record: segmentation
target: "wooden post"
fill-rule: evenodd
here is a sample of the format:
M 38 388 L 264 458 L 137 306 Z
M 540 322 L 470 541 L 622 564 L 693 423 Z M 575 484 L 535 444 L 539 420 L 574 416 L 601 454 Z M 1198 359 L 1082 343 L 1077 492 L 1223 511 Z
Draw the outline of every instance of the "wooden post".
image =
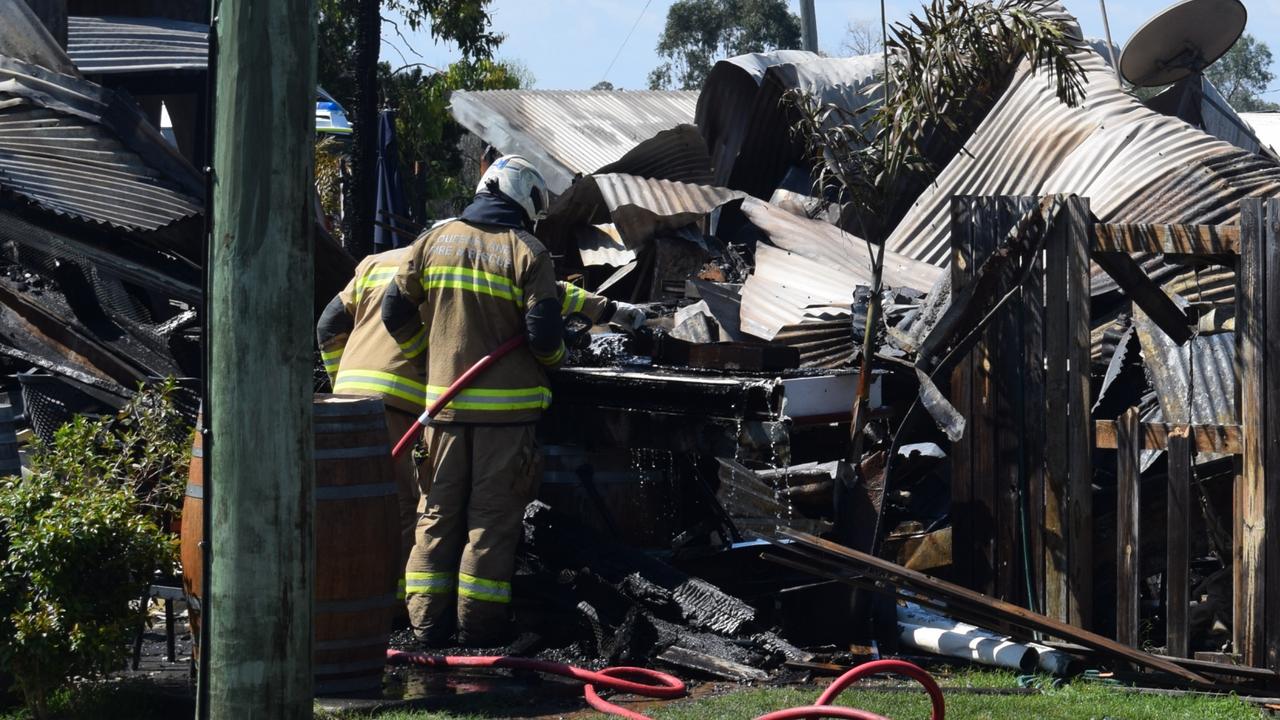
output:
M 213 225 L 210 255 L 210 394 L 214 483 L 211 506 L 212 572 L 209 609 L 208 713 L 215 720 L 250 718 L 308 719 L 312 717 L 313 459 L 311 366 L 313 339 L 311 196 L 317 13 L 314 0 L 221 0 L 215 26 L 218 49 L 213 167 Z
M 1189 657 L 1189 542 L 1191 481 L 1194 443 L 1189 426 L 1177 427 L 1170 433 L 1168 443 L 1168 462 L 1166 536 L 1166 566 L 1165 575 L 1166 597 L 1166 653 L 1175 657 Z
M 1043 325 L 1042 270 L 1036 259 L 1030 281 L 1021 294 L 1001 309 L 974 349 L 952 374 L 951 395 L 953 405 L 966 417 L 966 436 L 952 447 L 953 570 L 959 583 L 1002 600 L 1021 602 L 1027 597 L 1022 526 L 1022 502 L 1042 461 L 1042 444 L 1029 438 L 1040 437 L 1044 420 L 1042 371 L 1044 350 L 1039 329 Z M 1036 197 L 965 197 L 952 200 L 953 289 L 969 284 L 975 271 L 993 253 L 1020 217 L 1038 205 Z
M 1086 199 L 1068 196 L 1066 211 L 1052 230 L 1046 249 L 1045 265 L 1046 453 L 1044 488 L 1044 614 L 1086 629 L 1092 625 L 1092 422 L 1089 415 L 1090 305 L 1089 260 L 1089 205 Z
M 1248 665 L 1280 669 L 1280 598 L 1274 597 L 1280 588 L 1280 533 L 1267 533 L 1268 520 L 1280 523 L 1280 481 L 1268 483 L 1266 477 L 1280 478 L 1280 337 L 1280 281 L 1272 282 L 1280 274 L 1280 203 L 1253 198 L 1241 202 L 1240 258 L 1237 274 L 1237 349 L 1239 406 L 1243 445 L 1235 493 L 1237 515 L 1234 554 L 1234 609 L 1236 649 Z
M 1131 408 L 1122 414 L 1117 424 L 1116 571 L 1116 641 L 1131 647 L 1139 647 L 1140 552 L 1140 473 L 1141 443 L 1140 414 L 1137 408 Z

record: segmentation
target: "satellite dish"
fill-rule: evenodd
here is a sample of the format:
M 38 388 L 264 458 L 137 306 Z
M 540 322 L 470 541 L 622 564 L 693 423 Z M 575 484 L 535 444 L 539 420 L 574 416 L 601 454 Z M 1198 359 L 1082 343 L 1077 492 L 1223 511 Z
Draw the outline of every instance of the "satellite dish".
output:
M 1120 72 L 1133 85 L 1150 87 L 1167 85 L 1201 72 L 1227 52 L 1242 34 L 1247 20 L 1247 10 L 1240 0 L 1182 0 L 1153 17 L 1134 33 L 1124 48 L 1120 60 Z

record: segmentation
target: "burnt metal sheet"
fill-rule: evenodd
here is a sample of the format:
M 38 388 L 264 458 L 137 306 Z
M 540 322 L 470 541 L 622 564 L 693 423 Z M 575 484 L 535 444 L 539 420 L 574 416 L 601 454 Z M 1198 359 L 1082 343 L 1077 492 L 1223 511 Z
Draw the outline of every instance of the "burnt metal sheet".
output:
M 1135 312 L 1135 322 L 1147 374 L 1155 390 L 1164 422 L 1227 425 L 1238 424 L 1236 407 L 1235 332 L 1224 332 L 1195 336 L 1186 345 L 1178 346 L 1141 312 Z
M 617 174 L 603 174 L 583 177 L 566 193 L 554 201 L 548 213 L 547 223 L 559 226 L 570 226 L 582 223 L 598 224 L 613 222 L 621 239 L 627 248 L 639 249 L 660 232 L 670 232 L 699 221 L 713 210 L 733 200 L 743 197 L 742 193 L 723 188 Z
M 757 246 L 754 271 L 743 287 L 740 321 L 743 332 L 771 341 L 785 327 L 809 321 L 835 320 L 850 317 L 854 289 L 859 285 L 872 285 L 871 249 L 865 241 L 824 222 L 797 216 L 768 203 L 750 197 L 742 202 L 742 211 L 751 223 L 764 232 L 770 244 Z M 926 291 L 944 274 L 939 268 L 886 251 L 883 280 L 886 286 Z
M 770 67 L 784 63 L 801 63 L 818 58 L 815 53 L 797 50 L 780 50 L 775 52 L 745 54 L 717 62 L 709 74 L 697 99 L 696 112 L 696 123 L 710 150 L 715 184 L 727 185 L 734 164 L 742 147 L 751 118 L 750 114 L 766 72 Z
M 170 179 L 129 150 L 105 127 L 73 116 L 25 104 L 0 109 L 0 187 L 54 213 L 131 230 L 154 230 L 202 212 L 202 204 L 197 198 L 180 190 Z
M 0 2 L 0 54 L 31 64 L 41 66 L 58 73 L 71 76 L 79 75 L 74 65 L 67 57 L 26 2 Z
M 1182 122 L 1154 112 L 1117 88 L 1113 75 L 1097 52 L 1084 49 L 1078 57 L 1087 74 L 1085 102 L 1073 109 L 1059 102 L 1043 76 L 1033 74 L 1025 62 L 1016 72 L 1010 86 L 965 145 L 967 152 L 957 155 L 919 199 L 888 239 L 889 248 L 915 259 L 944 267 L 949 259 L 951 197 L 959 196 L 1076 194 L 1090 199 L 1092 212 L 1103 222 L 1230 223 L 1238 218 L 1238 201 L 1244 197 L 1280 195 L 1280 166 L 1269 159 L 1232 146 Z
M 636 260 L 636 253 L 625 246 L 615 225 L 611 223 L 596 225 L 581 225 L 576 228 L 577 245 L 583 267 L 601 266 L 622 267 Z
M 553 193 L 560 194 L 569 188 L 576 176 L 589 174 L 620 160 L 633 148 L 663 131 L 693 122 L 697 93 L 680 91 L 565 91 L 495 90 L 491 91 L 455 91 L 450 98 L 450 112 L 457 122 L 502 152 L 523 155 L 540 168 Z M 671 135 L 670 140 L 674 145 L 687 146 L 681 135 Z M 660 154 L 668 149 L 652 150 Z
M 626 174 L 655 179 L 662 179 L 704 185 L 714 184 L 710 158 L 705 142 L 695 126 L 682 123 L 671 129 L 661 131 L 654 136 L 641 142 L 616 161 L 594 170 L 592 174 Z
M 102 75 L 153 72 L 202 72 L 207 66 L 209 29 L 207 25 L 160 18 L 105 16 L 69 16 L 67 54 L 81 72 L 87 75 Z
M 1234 109 L 1213 84 L 1204 75 L 1195 75 L 1178 82 L 1144 103 L 1149 108 L 1168 116 L 1177 118 L 1239 148 L 1253 153 L 1266 152 L 1274 157 L 1274 153 L 1262 142 L 1252 128 Z
M 833 105 L 853 112 L 879 100 L 879 74 L 883 72 L 883 56 L 878 54 L 841 58 L 821 57 L 777 64 L 767 69 L 751 109 L 742 145 L 749 152 L 741 152 L 733 165 L 728 186 L 745 191 L 759 198 L 768 199 L 794 166 L 803 169 L 798 175 L 804 187 L 787 188 L 794 190 L 807 189 L 810 182 L 805 147 L 793 134 L 792 127 L 798 118 L 797 113 L 786 105 L 784 98 L 788 91 L 798 90 L 817 99 L 824 105 Z M 835 123 L 839 119 L 833 116 L 830 122 Z

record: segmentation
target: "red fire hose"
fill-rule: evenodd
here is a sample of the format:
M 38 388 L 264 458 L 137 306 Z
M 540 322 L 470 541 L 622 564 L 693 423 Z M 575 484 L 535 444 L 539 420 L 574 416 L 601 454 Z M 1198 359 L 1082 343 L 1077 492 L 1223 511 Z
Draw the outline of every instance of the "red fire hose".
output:
M 600 712 L 634 720 L 651 720 L 648 717 L 605 701 L 596 691 L 597 687 L 657 699 L 675 699 L 686 695 L 685 683 L 672 675 L 644 668 L 626 667 L 609 668 L 596 672 L 554 662 L 512 657 L 498 657 L 439 656 L 388 650 L 387 663 L 395 665 L 413 665 L 432 669 L 469 668 L 499 668 L 529 670 L 571 678 L 585 682 L 584 695 L 589 705 Z M 882 716 L 863 710 L 829 705 L 850 685 L 863 677 L 887 673 L 900 674 L 920 682 L 928 694 L 932 704 L 931 720 L 944 720 L 944 701 L 940 687 L 928 673 L 914 664 L 897 660 L 880 660 L 866 663 L 850 670 L 833 682 L 812 706 L 787 709 L 763 715 L 755 720 L 797 720 L 801 718 L 847 718 L 855 720 L 888 720 Z
M 413 445 L 420 434 L 422 428 L 479 375 L 495 362 L 525 343 L 527 338 L 523 332 L 508 340 L 478 361 L 454 381 L 446 390 L 417 420 L 414 426 L 410 428 L 398 442 L 392 452 L 392 457 L 397 458 L 407 449 Z

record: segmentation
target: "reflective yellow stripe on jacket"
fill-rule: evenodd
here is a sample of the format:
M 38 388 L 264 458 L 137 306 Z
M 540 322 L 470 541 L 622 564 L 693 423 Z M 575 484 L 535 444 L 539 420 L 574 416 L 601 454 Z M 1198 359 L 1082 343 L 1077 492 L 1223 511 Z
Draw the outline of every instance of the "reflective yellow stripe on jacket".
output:
M 344 370 L 338 372 L 333 389 L 335 393 L 352 393 L 352 391 L 364 391 L 353 393 L 362 395 L 370 392 L 391 395 L 413 403 L 418 406 L 425 406 L 427 394 L 427 385 L 388 373 L 368 370 Z
M 424 326 L 408 340 L 404 342 L 397 343 L 401 351 L 406 358 L 413 359 L 422 354 L 428 348 L 428 341 L 427 328 Z
M 573 313 L 583 312 L 588 296 L 588 292 L 574 285 L 567 283 L 563 283 L 564 294 L 562 299 L 561 312 L 562 316 L 567 316 Z
M 456 266 L 429 266 L 424 269 L 422 275 L 422 284 L 425 289 L 458 289 L 485 294 L 523 304 L 523 291 L 514 285 L 510 279 L 503 276 L 475 269 Z
M 325 371 L 331 377 L 338 372 L 341 359 L 345 350 L 345 346 L 329 351 L 322 351 L 321 356 Z
M 376 266 L 367 273 L 356 280 L 354 287 L 354 301 L 359 302 L 365 291 L 386 286 L 395 276 L 398 270 L 398 266 Z
M 499 389 L 468 388 L 463 390 L 448 404 L 448 408 L 456 410 L 503 411 L 532 409 L 543 410 L 550 406 L 551 398 L 551 390 L 544 386 L 527 388 Z M 446 391 L 448 387 L 428 385 L 426 389 L 426 401 L 429 406 Z
M 566 353 L 566 346 L 562 341 L 556 350 L 549 354 L 543 354 L 536 351 L 532 351 L 535 358 L 542 364 L 549 367 L 554 367 L 562 361 Z

